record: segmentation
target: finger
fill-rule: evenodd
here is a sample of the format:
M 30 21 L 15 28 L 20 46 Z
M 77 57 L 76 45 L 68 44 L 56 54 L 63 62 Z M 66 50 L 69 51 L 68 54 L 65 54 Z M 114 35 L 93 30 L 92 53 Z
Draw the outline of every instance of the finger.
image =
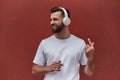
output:
M 54 61 L 53 64 L 60 64 L 62 62 L 60 61 Z
M 60 62 L 60 66 L 63 66 L 62 62 L 61 64 Z
M 55 71 L 62 71 L 58 68 L 56 68 Z
M 57 62 L 60 63 L 61 63 L 61 59 L 60 61 Z
M 61 67 L 60 65 L 58 66 L 53 67 L 55 71 L 60 71 Z
M 52 67 L 55 68 L 59 66 L 59 64 L 52 64 Z
M 53 64 L 57 64 L 59 62 L 55 61 L 54 60 Z
M 91 45 L 94 46 L 94 42 L 93 41 Z
M 88 49 L 87 45 L 84 49 L 86 51 Z
M 60 66 L 63 66 L 62 62 L 61 64 L 61 59 L 59 62 Z
M 52 64 L 52 67 L 54 67 L 58 66 L 58 64 Z
M 60 62 L 62 61 L 54 61 L 52 65 L 52 66 L 54 69 L 55 71 L 56 69 L 57 67 L 58 69 L 62 67 L 64 65 Z
M 87 44 L 86 47 L 87 48 L 91 47 Z
M 87 51 L 88 49 L 88 47 L 84 47 L 86 48 L 83 50 Z
M 51 65 L 55 66 L 53 67 L 59 66 L 63 66 L 63 64 L 61 63 L 55 63 Z
M 91 41 L 89 37 L 88 40 L 89 44 L 93 43 Z

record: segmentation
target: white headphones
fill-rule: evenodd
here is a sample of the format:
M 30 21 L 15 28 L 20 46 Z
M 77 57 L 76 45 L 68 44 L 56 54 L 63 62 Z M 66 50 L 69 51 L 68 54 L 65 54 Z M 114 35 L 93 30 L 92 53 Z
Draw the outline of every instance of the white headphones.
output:
M 60 7 L 59 6 L 60 10 L 61 8 L 64 13 L 65 17 L 63 19 L 63 24 L 67 26 L 71 23 L 71 21 L 69 17 L 68 18 L 68 14 L 65 8 Z

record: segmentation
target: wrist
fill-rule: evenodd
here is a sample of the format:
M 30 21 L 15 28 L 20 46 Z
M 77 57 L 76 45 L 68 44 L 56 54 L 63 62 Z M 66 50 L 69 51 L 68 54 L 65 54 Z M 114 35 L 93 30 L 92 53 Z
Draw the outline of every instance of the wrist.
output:
M 46 72 L 53 72 L 53 68 L 52 70 L 51 66 L 46 66 L 45 68 Z
M 87 60 L 87 65 L 89 66 L 93 66 L 94 64 L 94 59 L 92 58 Z

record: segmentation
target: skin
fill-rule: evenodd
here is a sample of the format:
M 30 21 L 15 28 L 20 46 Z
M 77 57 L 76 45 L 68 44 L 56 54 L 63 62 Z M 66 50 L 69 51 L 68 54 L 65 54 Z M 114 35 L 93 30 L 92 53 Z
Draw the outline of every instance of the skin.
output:
M 69 37 L 70 35 L 69 27 L 68 27 L 64 25 L 63 24 L 62 22 L 63 16 L 62 16 L 60 11 L 52 13 L 51 14 L 50 19 L 51 29 L 53 33 L 54 33 L 57 38 L 61 39 L 65 39 Z M 86 55 L 88 60 L 86 65 L 84 67 L 84 73 L 88 76 L 92 76 L 94 71 L 94 61 L 93 57 L 94 49 L 94 42 L 92 42 L 88 37 L 88 44 L 87 44 L 85 49 Z M 60 68 L 65 65 L 60 62 L 62 61 L 54 61 L 51 65 L 47 66 L 43 66 L 34 64 L 32 68 L 32 73 L 35 74 L 39 75 L 44 74 L 50 72 L 56 71 L 60 71 Z M 56 33 L 55 31 L 59 28 L 57 27 L 62 28 L 62 30 Z

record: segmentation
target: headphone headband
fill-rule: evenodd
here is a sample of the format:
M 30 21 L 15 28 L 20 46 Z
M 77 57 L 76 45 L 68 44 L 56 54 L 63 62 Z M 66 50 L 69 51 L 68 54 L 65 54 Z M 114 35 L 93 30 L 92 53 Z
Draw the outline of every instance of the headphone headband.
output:
M 59 6 L 60 10 L 61 8 L 64 13 L 63 24 L 67 26 L 69 25 L 71 21 L 69 17 L 68 18 L 68 14 L 65 8 L 61 7 L 60 8 Z
M 61 7 L 60 6 L 60 10 L 61 8 L 64 13 L 64 15 L 68 17 L 68 14 L 65 8 Z

